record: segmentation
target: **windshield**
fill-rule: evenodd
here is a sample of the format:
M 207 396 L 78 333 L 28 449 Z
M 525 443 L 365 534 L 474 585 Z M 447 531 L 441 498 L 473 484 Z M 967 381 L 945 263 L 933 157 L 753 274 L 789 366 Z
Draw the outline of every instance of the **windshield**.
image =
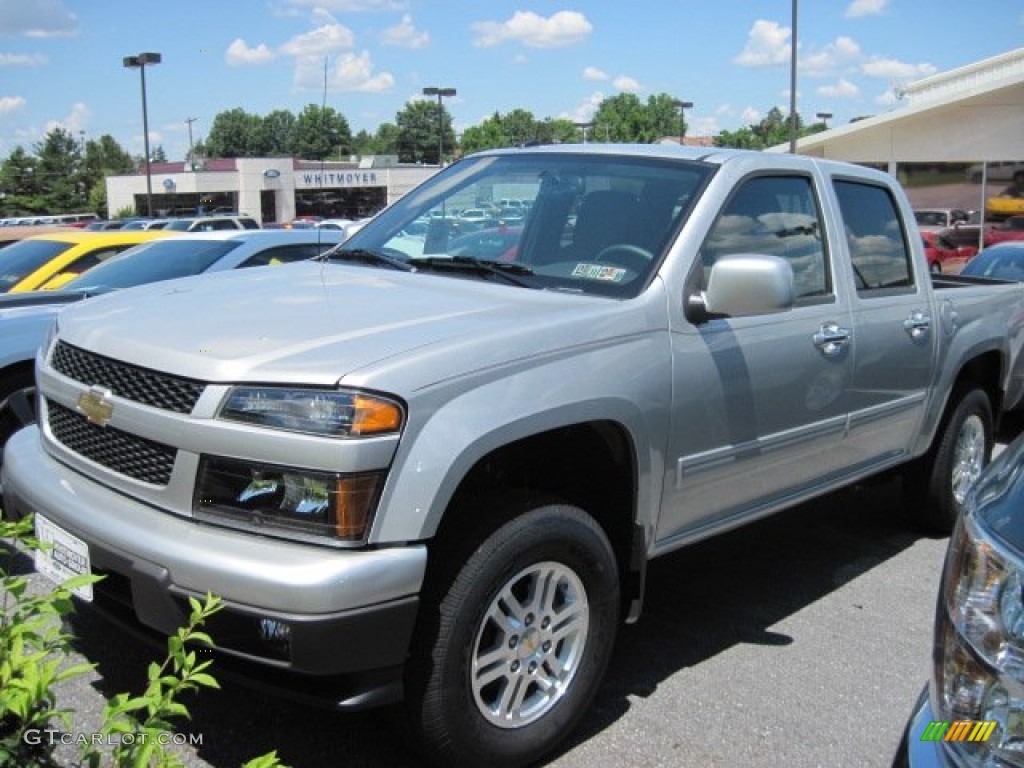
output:
M 73 246 L 73 243 L 48 240 L 24 240 L 4 248 L 0 254 L 0 292 L 6 292 L 27 276 Z
M 240 245 L 240 241 L 202 241 L 173 238 L 146 243 L 129 249 L 88 271 L 64 286 L 67 290 L 102 291 L 123 288 L 180 277 L 195 275 L 203 272 L 227 253 Z
M 463 278 L 499 279 L 496 273 L 515 274 L 516 280 L 500 279 L 504 284 L 618 297 L 632 297 L 645 287 L 712 170 L 700 162 L 565 151 L 561 152 L 524 152 L 466 158 L 425 182 L 354 235 L 338 250 L 361 253 L 358 263 L 384 267 L 384 259 L 401 260 L 421 271 Z M 367 253 L 380 255 L 381 259 L 366 258 Z

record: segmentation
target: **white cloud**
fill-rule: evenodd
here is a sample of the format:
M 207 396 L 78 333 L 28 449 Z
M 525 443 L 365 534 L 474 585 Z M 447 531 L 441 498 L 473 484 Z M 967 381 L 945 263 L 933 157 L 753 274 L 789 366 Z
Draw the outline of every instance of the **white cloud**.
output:
M 631 77 L 620 75 L 614 79 L 612 83 L 614 87 L 620 91 L 631 92 L 636 92 L 642 90 L 642 86 L 638 81 Z
M 52 120 L 47 122 L 46 127 L 46 134 L 55 128 L 62 128 L 75 136 L 86 129 L 91 113 L 83 102 L 77 102 L 72 105 L 71 111 L 69 115 L 61 120 Z
M 860 59 L 861 55 L 861 48 L 853 39 L 843 36 L 821 49 L 802 55 L 799 60 L 800 70 L 803 74 L 811 76 L 826 76 L 846 67 Z
M 753 107 L 746 107 L 741 114 L 741 119 L 744 125 L 750 125 L 759 123 L 763 119 L 764 115 L 761 111 Z
M 280 51 L 287 55 L 299 57 L 304 56 L 322 56 L 340 50 L 345 50 L 353 48 L 355 43 L 355 37 L 351 30 L 342 24 L 327 24 L 309 32 L 296 36 L 281 46 Z
M 791 30 L 786 27 L 781 27 L 778 23 L 765 20 L 756 20 L 748 35 L 747 42 L 742 52 L 732 60 L 740 66 L 757 67 L 772 66 L 790 62 L 790 50 Z
M 886 11 L 888 4 L 888 0 L 853 0 L 844 12 L 844 16 L 848 18 L 855 18 L 872 15 L 880 15 Z
M 840 78 L 837 82 L 831 85 L 825 85 L 820 87 L 815 91 L 817 95 L 825 98 L 848 99 L 857 98 L 860 94 L 860 89 L 854 84 L 844 78 Z
M 276 55 L 264 44 L 260 44 L 254 47 L 249 47 L 245 40 L 238 38 L 230 44 L 225 54 L 225 61 L 230 66 L 242 66 L 266 63 L 274 59 Z
M 565 47 L 583 42 L 593 32 L 593 27 L 582 13 L 571 11 L 560 11 L 547 18 L 529 11 L 517 11 L 511 18 L 503 22 L 487 21 L 474 23 L 472 27 L 477 35 L 473 42 L 477 47 L 492 47 L 509 40 L 520 42 L 528 47 L 541 48 Z
M 334 89 L 349 91 L 374 92 L 390 91 L 394 85 L 394 78 L 390 73 L 384 72 L 373 75 L 373 66 L 369 52 L 364 50 L 358 55 L 350 53 L 344 54 L 335 67 L 328 82 Z
M 349 53 L 342 54 L 333 65 L 329 64 L 327 72 L 327 86 L 329 90 L 351 92 L 379 92 L 392 90 L 395 81 L 393 76 L 388 72 L 374 73 L 370 53 L 365 50 L 359 54 Z M 297 89 L 322 89 L 324 85 L 324 59 L 316 56 L 297 57 L 295 70 L 294 83 Z
M 77 35 L 79 26 L 77 16 L 66 8 L 62 0 L 33 0 L 29 3 L 24 0 L 0 0 L 0 35 L 20 36 L 34 38 L 71 37 Z
M 20 54 L 0 53 L 0 66 L 26 66 L 31 67 L 45 65 L 48 61 L 47 57 L 40 54 Z
M 382 38 L 384 44 L 410 49 L 420 49 L 429 45 L 430 38 L 429 33 L 416 29 L 410 14 L 405 14 L 399 24 L 389 28 L 384 31 Z
M 599 81 L 609 80 L 609 75 L 605 72 L 595 67 L 589 66 L 584 68 L 583 73 L 582 72 L 584 80 Z
M 593 93 L 581 103 L 568 112 L 562 112 L 558 117 L 568 119 L 574 122 L 588 122 L 591 120 L 605 98 L 605 94 L 599 91 Z
M 934 74 L 938 71 L 936 67 L 929 63 L 912 64 L 894 59 L 875 57 L 861 66 L 861 70 L 864 75 L 871 77 L 885 79 L 901 79 L 922 78 Z
M 4 97 L 0 97 L 0 114 L 6 114 L 21 109 L 27 103 L 25 99 L 19 96 L 17 97 L 6 96 Z

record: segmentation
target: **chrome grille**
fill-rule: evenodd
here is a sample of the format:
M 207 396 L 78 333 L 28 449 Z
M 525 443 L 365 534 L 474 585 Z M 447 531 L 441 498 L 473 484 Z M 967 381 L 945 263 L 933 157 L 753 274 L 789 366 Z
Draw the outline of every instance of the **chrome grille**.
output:
M 55 402 L 47 401 L 48 424 L 55 439 L 69 449 L 111 470 L 140 481 L 158 485 L 168 485 L 177 451 L 170 446 L 133 435 L 112 427 L 102 427 L 92 423 L 79 414 Z
M 117 396 L 153 407 L 180 413 L 190 413 L 206 386 L 203 382 L 158 372 L 88 352 L 59 340 L 52 356 L 52 366 L 63 375 L 90 386 L 99 385 L 108 389 Z

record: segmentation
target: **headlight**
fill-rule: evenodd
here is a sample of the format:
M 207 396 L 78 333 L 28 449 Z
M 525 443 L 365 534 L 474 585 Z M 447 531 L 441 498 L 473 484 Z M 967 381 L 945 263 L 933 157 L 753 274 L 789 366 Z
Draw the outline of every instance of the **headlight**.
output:
M 238 386 L 230 390 L 218 413 L 218 418 L 277 429 L 333 437 L 357 437 L 396 433 L 401 430 L 404 416 L 402 408 L 396 401 L 375 395 L 354 391 L 245 386 Z
M 343 474 L 261 464 L 235 459 L 206 456 L 201 460 L 194 504 L 196 518 L 249 530 L 281 534 L 294 538 L 321 541 L 332 539 L 337 542 L 361 543 L 368 531 L 383 481 L 383 473 Z
M 944 572 L 942 595 L 937 616 L 934 696 L 938 717 L 955 722 L 995 723 L 994 727 L 979 727 L 979 733 L 988 734 L 984 742 L 948 741 L 947 747 L 981 762 L 987 754 L 1014 765 L 1024 766 L 1024 600 L 1021 564 L 1007 555 L 998 541 L 985 533 L 971 514 L 961 519 L 952 538 Z

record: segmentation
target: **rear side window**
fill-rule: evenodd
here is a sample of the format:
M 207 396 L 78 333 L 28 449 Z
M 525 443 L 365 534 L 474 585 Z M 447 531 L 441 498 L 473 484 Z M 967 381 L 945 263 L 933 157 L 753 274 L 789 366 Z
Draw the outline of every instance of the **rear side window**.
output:
M 887 188 L 866 183 L 844 180 L 835 180 L 834 185 L 842 216 L 855 282 L 859 295 L 866 297 L 906 292 L 914 288 L 910 251 L 895 201 Z

